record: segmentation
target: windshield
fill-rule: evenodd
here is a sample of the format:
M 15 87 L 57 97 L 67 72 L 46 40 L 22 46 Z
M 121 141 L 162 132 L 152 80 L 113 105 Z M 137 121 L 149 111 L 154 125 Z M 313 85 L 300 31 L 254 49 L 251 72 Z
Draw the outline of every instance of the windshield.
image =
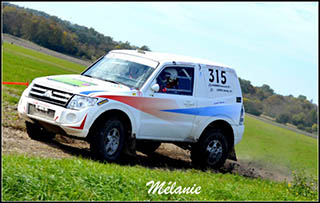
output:
M 145 82 L 154 70 L 152 67 L 134 62 L 122 59 L 116 58 L 112 58 L 105 56 L 95 64 L 89 69 L 82 74 L 82 75 L 107 81 L 128 86 L 128 87 L 133 88 L 140 89 Z

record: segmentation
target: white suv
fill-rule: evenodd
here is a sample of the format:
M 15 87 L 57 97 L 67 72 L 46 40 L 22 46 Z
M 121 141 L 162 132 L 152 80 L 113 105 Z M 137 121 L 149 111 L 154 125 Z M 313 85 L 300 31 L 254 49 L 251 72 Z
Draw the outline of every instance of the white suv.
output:
M 180 147 L 191 150 L 191 158 L 193 163 L 202 166 L 218 167 L 222 166 L 227 158 L 236 160 L 234 147 L 242 138 L 244 130 L 244 112 L 240 85 L 235 71 L 227 66 L 200 59 L 175 55 L 135 50 L 114 50 L 99 59 L 79 75 L 60 75 L 36 78 L 23 93 L 20 99 L 18 107 L 19 115 L 25 119 L 28 134 L 33 139 L 47 139 L 52 138 L 58 133 L 86 140 L 90 143 L 91 151 L 103 160 L 115 161 L 123 154 L 135 154 L 136 149 L 146 154 L 154 152 L 162 142 L 173 143 Z

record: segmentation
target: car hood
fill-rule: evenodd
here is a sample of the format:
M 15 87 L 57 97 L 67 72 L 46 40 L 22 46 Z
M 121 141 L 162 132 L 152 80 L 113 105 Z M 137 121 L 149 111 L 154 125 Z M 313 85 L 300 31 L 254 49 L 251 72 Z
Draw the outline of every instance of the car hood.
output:
M 87 95 L 91 96 L 96 95 L 111 95 L 109 94 L 116 95 L 131 95 L 135 92 L 137 92 L 137 90 L 121 84 L 117 84 L 110 82 L 104 81 L 99 79 L 91 78 L 86 76 L 73 74 L 67 75 L 59 75 L 51 76 L 36 78 L 32 83 L 63 91 L 68 92 L 75 94 Z

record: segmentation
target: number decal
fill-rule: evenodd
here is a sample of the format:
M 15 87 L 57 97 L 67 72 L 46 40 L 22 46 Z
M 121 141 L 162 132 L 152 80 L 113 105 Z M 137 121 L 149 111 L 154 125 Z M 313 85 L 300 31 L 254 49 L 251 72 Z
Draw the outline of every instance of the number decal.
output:
M 210 83 L 211 82 L 215 82 L 214 81 L 213 69 L 209 69 L 211 78 L 209 78 Z
M 216 71 L 217 79 L 217 83 L 219 83 L 219 82 L 218 69 Z
M 221 79 L 222 77 L 221 83 L 224 84 L 226 83 L 226 78 L 224 74 L 227 73 L 225 71 L 221 71 Z
M 221 80 L 222 85 L 223 83 L 224 85 L 227 81 L 227 79 L 225 75 L 226 73 L 225 71 L 221 71 L 221 79 L 220 81 L 219 78 L 219 70 L 217 69 L 215 70 L 216 74 L 216 82 L 219 83 L 220 83 Z M 210 83 L 214 82 L 215 77 L 214 74 L 214 70 L 212 69 L 208 69 L 210 73 L 209 73 L 210 75 L 209 82 L 212 82 Z

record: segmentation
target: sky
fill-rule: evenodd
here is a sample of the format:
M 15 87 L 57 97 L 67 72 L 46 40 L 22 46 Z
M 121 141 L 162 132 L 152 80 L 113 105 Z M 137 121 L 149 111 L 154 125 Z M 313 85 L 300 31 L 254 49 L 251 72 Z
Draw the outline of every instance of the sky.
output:
M 303 95 L 318 105 L 318 2 L 9 2 L 23 7 L 42 11 L 72 23 L 92 28 L 106 36 L 110 36 L 116 41 L 128 42 L 132 45 L 140 46 L 147 45 L 152 51 L 178 54 L 206 59 L 228 65 L 236 70 L 238 77 L 248 80 L 255 86 L 269 85 L 277 94 L 298 96 Z

